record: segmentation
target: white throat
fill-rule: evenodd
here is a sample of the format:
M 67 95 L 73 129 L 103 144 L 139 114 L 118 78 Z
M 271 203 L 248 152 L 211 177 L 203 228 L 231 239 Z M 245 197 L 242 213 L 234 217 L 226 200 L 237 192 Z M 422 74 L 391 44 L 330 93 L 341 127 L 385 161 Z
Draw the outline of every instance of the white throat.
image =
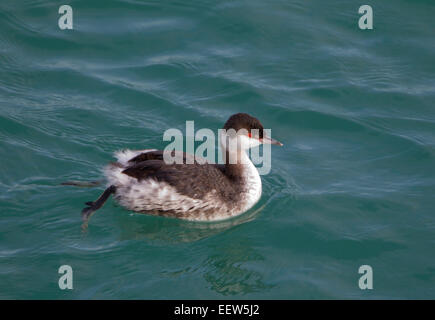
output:
M 257 169 L 245 151 L 242 151 L 241 158 L 242 156 L 243 176 L 245 183 L 245 200 L 246 202 L 244 210 L 248 210 L 256 204 L 261 197 L 262 191 L 262 183 L 261 178 Z
M 236 147 L 230 144 L 226 144 L 225 141 L 226 136 L 224 134 L 221 138 L 221 143 L 222 155 L 224 163 L 227 164 L 227 162 L 233 160 L 233 162 L 228 162 L 231 164 L 236 164 L 242 168 L 242 174 L 244 182 L 244 187 L 242 191 L 244 194 L 243 211 L 247 210 L 254 206 L 256 202 L 260 199 L 262 192 L 262 184 L 261 179 L 259 173 L 257 169 L 249 157 L 247 151 L 249 150 L 243 150 L 240 146 Z

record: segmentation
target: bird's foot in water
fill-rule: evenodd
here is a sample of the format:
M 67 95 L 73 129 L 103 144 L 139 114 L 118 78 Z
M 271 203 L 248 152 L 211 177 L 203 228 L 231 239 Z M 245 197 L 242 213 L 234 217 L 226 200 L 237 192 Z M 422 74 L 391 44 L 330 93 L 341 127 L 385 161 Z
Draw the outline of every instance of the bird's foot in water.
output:
M 83 221 L 87 222 L 90 218 L 93 213 L 102 207 L 111 194 L 116 192 L 116 187 L 112 185 L 104 191 L 102 195 L 95 201 L 91 201 L 84 203 L 88 206 L 82 210 L 81 214 Z
M 88 221 L 92 214 L 98 209 L 93 202 L 88 202 L 86 203 L 87 207 L 84 208 L 81 213 L 82 219 L 84 221 Z

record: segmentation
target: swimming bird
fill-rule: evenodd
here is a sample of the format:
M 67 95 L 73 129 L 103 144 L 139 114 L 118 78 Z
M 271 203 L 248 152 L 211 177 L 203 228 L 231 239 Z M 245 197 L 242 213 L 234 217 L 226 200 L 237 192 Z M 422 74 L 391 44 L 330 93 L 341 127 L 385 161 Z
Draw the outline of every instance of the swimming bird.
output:
M 99 209 L 111 195 L 123 206 L 132 211 L 169 217 L 198 221 L 212 221 L 223 220 L 240 214 L 252 208 L 262 195 L 262 185 L 260 176 L 257 169 L 251 161 L 247 153 L 248 149 L 264 144 L 283 145 L 279 142 L 265 135 L 263 126 L 258 119 L 245 113 L 239 113 L 231 116 L 225 124 L 221 143 L 222 153 L 225 158 L 224 164 L 213 164 L 201 161 L 189 154 L 179 151 L 172 151 L 173 156 L 176 152 L 183 159 L 182 163 L 165 163 L 164 152 L 153 149 L 139 150 L 123 150 L 115 153 L 117 161 L 106 166 L 104 172 L 109 186 L 96 201 L 86 203 L 87 207 L 82 210 L 82 216 L 84 220 L 88 219 L 92 213 Z

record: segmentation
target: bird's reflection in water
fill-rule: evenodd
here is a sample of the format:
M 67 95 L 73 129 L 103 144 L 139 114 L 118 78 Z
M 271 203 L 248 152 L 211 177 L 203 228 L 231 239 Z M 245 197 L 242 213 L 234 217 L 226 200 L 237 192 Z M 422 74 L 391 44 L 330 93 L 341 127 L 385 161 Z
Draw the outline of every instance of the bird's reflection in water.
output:
M 198 252 L 195 263 L 172 269 L 162 269 L 160 275 L 166 277 L 177 277 L 187 273 L 199 275 L 209 284 L 208 288 L 224 296 L 242 296 L 246 294 L 268 290 L 274 285 L 266 284 L 263 279 L 263 274 L 250 266 L 256 262 L 265 260 L 263 256 L 254 248 L 249 238 L 243 238 L 223 235 L 218 239 L 219 245 L 214 241 L 208 241 L 201 244 L 195 242 L 220 234 L 229 229 L 254 220 L 266 205 L 266 202 L 260 207 L 250 211 L 238 217 L 223 221 L 211 223 L 197 222 L 190 222 L 176 219 L 148 216 L 135 215 L 128 217 L 119 218 L 121 233 L 121 240 L 129 240 L 133 239 L 147 241 L 151 244 L 168 245 L 184 244 L 189 243 L 195 247 Z
M 263 256 L 254 249 L 248 239 L 230 239 L 224 236 L 224 240 L 217 247 L 215 243 L 204 242 L 208 250 L 199 250 L 203 253 L 208 252 L 200 259 L 204 259 L 195 265 L 184 266 L 179 270 L 167 270 L 163 269 L 161 275 L 167 277 L 176 277 L 186 272 L 200 275 L 209 285 L 209 289 L 225 296 L 236 295 L 242 296 L 249 293 L 267 290 L 273 286 L 264 283 L 262 273 L 250 268 L 246 264 L 264 260 Z M 147 216 L 141 217 L 134 217 L 137 219 L 121 219 L 120 222 L 122 231 L 121 236 L 122 240 L 137 239 L 154 242 L 172 244 L 193 242 L 217 235 L 231 228 L 254 220 L 266 204 L 235 218 L 219 222 L 209 223 L 188 222 L 180 220 Z
M 264 257 L 254 249 L 253 249 L 248 240 L 236 242 L 220 247 L 211 255 L 205 260 L 202 266 L 204 273 L 203 277 L 210 285 L 210 289 L 224 296 L 242 296 L 246 294 L 257 292 L 263 292 L 275 286 L 267 283 L 263 280 L 264 275 L 260 272 L 249 267 L 254 261 L 263 261 Z
M 220 233 L 238 225 L 254 220 L 264 206 L 261 207 L 231 219 L 215 222 L 193 222 L 177 219 L 134 214 L 129 218 L 124 217 L 120 218 L 121 236 L 121 240 L 137 239 L 141 239 L 167 243 L 194 242 Z

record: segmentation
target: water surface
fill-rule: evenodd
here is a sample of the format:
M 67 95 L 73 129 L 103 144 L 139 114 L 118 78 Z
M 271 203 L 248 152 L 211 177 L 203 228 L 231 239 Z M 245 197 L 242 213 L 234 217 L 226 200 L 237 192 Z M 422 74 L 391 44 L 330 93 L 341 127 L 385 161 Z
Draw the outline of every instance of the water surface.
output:
M 363 31 L 358 28 L 358 9 L 362 1 L 184 1 L 86 0 L 68 1 L 74 11 L 74 30 L 60 30 L 57 25 L 59 1 L 1 1 L 0 10 L 0 298 L 60 299 L 235 299 L 312 299 L 435 298 L 435 164 L 435 4 L 431 1 L 372 1 L 375 29 Z M 85 189 L 58 186 L 65 180 L 100 180 L 102 166 L 113 160 L 112 153 L 122 148 L 163 148 L 162 133 L 170 127 L 184 130 L 185 120 L 194 120 L 196 127 L 217 130 L 232 113 L 247 112 L 259 118 L 285 146 L 273 149 L 271 174 L 263 176 L 263 195 L 257 206 L 241 218 L 215 224 L 198 224 L 131 213 L 110 200 L 91 220 L 87 233 L 82 233 L 80 213 L 84 202 L 97 198 L 103 188 Z M 375 289 L 362 291 L 358 286 L 358 268 L 365 263 L 373 267 Z M 59 290 L 57 269 L 66 263 L 74 269 L 74 290 Z

